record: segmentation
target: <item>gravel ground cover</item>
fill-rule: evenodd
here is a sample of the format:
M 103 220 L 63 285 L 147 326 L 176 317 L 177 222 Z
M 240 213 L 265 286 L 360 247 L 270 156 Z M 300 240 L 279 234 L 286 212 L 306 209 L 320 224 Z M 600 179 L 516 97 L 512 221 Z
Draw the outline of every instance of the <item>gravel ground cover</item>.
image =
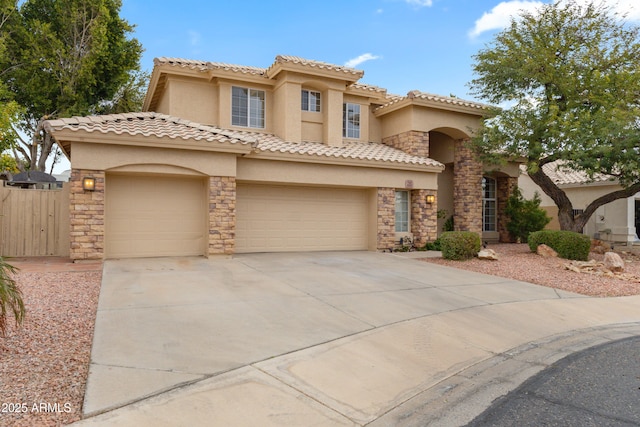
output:
M 102 271 L 29 271 L 25 268 L 17 274 L 16 279 L 22 291 L 27 313 L 25 320 L 20 328 L 16 328 L 11 324 L 6 337 L 0 337 L 0 426 L 55 426 L 67 424 L 81 419 L 82 405 L 90 360 L 90 354 Z
M 496 261 L 482 260 L 476 258 L 464 261 L 445 260 L 441 258 L 429 258 L 424 261 L 461 269 L 483 273 L 523 281 L 590 296 L 603 297 L 623 296 L 640 294 L 640 258 L 636 253 L 617 251 L 625 261 L 625 275 L 629 276 L 627 281 L 617 278 L 605 277 L 570 271 L 562 266 L 569 261 L 558 258 L 544 258 L 530 251 L 527 244 L 496 244 L 487 246 L 496 252 L 500 258 Z M 590 258 L 599 261 L 603 261 L 603 255 L 591 252 Z
M 0 337 L 0 426 L 55 426 L 69 424 L 80 419 L 90 359 L 90 354 L 101 279 L 101 267 L 66 272 L 64 265 L 51 268 L 45 265 L 40 268 L 23 268 L 16 277 L 23 294 L 28 313 L 21 328 L 10 327 L 6 337 Z M 489 245 L 501 257 L 497 262 L 474 259 L 466 261 L 450 261 L 439 258 L 431 258 L 424 261 L 538 284 L 592 296 L 604 297 L 640 294 L 640 256 L 621 253 L 626 262 L 625 274 L 638 280 L 624 280 L 572 272 L 561 266 L 566 260 L 554 258 L 543 258 L 529 251 L 528 246 L 523 244 Z M 591 258 L 601 261 L 604 256 L 592 253 Z

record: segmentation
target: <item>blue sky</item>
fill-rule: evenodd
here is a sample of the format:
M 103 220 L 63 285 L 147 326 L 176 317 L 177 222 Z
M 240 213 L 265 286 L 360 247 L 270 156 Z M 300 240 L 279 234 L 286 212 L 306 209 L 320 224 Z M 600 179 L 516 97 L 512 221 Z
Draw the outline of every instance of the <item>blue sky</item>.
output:
M 366 72 L 361 82 L 386 88 L 391 93 L 402 95 L 413 89 L 431 93 L 474 99 L 466 84 L 473 78 L 471 57 L 487 44 L 494 34 L 508 23 L 511 16 L 523 9 L 532 9 L 551 0 L 539 1 L 524 0 L 510 1 L 482 0 L 322 0 L 318 1 L 188 0 L 176 1 L 123 0 L 121 16 L 136 26 L 134 35 L 144 46 L 142 68 L 151 71 L 154 57 L 165 56 L 264 67 L 271 65 L 278 54 L 291 55 L 341 65 L 351 65 Z M 633 20 L 640 21 L 640 7 L 637 0 L 606 0 L 607 4 L 615 5 Z

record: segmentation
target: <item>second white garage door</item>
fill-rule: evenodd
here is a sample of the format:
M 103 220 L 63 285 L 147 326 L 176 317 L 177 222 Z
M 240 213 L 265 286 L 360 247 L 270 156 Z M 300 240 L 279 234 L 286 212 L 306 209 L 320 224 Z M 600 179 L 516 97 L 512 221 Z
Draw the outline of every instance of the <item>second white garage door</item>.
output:
M 206 222 L 207 216 L 205 183 L 203 179 L 175 177 L 108 174 L 106 180 L 105 197 L 105 253 L 108 258 L 138 257 L 181 256 L 204 255 L 208 228 Z
M 236 253 L 259 252 L 346 250 L 366 250 L 368 245 L 368 199 L 366 190 L 238 184 L 236 205 L 237 209 Z

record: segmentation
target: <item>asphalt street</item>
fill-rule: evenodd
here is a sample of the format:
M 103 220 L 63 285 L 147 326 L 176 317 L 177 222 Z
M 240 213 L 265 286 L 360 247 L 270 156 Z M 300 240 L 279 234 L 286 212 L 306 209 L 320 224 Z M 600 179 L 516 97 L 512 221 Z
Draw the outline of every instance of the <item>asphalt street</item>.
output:
M 590 348 L 564 358 L 525 382 L 518 388 L 496 401 L 484 412 L 467 425 L 470 427 L 489 426 L 561 426 L 565 427 L 614 426 L 640 426 L 640 335 Z

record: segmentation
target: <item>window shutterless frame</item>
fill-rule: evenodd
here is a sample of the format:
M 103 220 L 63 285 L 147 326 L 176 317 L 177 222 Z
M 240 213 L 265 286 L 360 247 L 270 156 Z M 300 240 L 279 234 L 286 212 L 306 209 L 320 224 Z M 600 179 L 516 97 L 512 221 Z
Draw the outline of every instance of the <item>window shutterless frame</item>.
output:
M 266 96 L 265 91 L 242 87 L 232 86 L 232 109 L 231 113 L 233 126 L 249 127 L 254 128 L 265 128 L 265 115 Z
M 399 190 L 395 192 L 395 232 L 400 233 L 409 233 L 409 223 L 410 219 L 409 208 L 409 191 Z
M 356 139 L 360 138 L 360 105 L 351 103 L 343 103 L 343 137 Z
M 301 93 L 301 107 L 303 111 L 316 112 L 321 112 L 321 92 L 303 89 Z

